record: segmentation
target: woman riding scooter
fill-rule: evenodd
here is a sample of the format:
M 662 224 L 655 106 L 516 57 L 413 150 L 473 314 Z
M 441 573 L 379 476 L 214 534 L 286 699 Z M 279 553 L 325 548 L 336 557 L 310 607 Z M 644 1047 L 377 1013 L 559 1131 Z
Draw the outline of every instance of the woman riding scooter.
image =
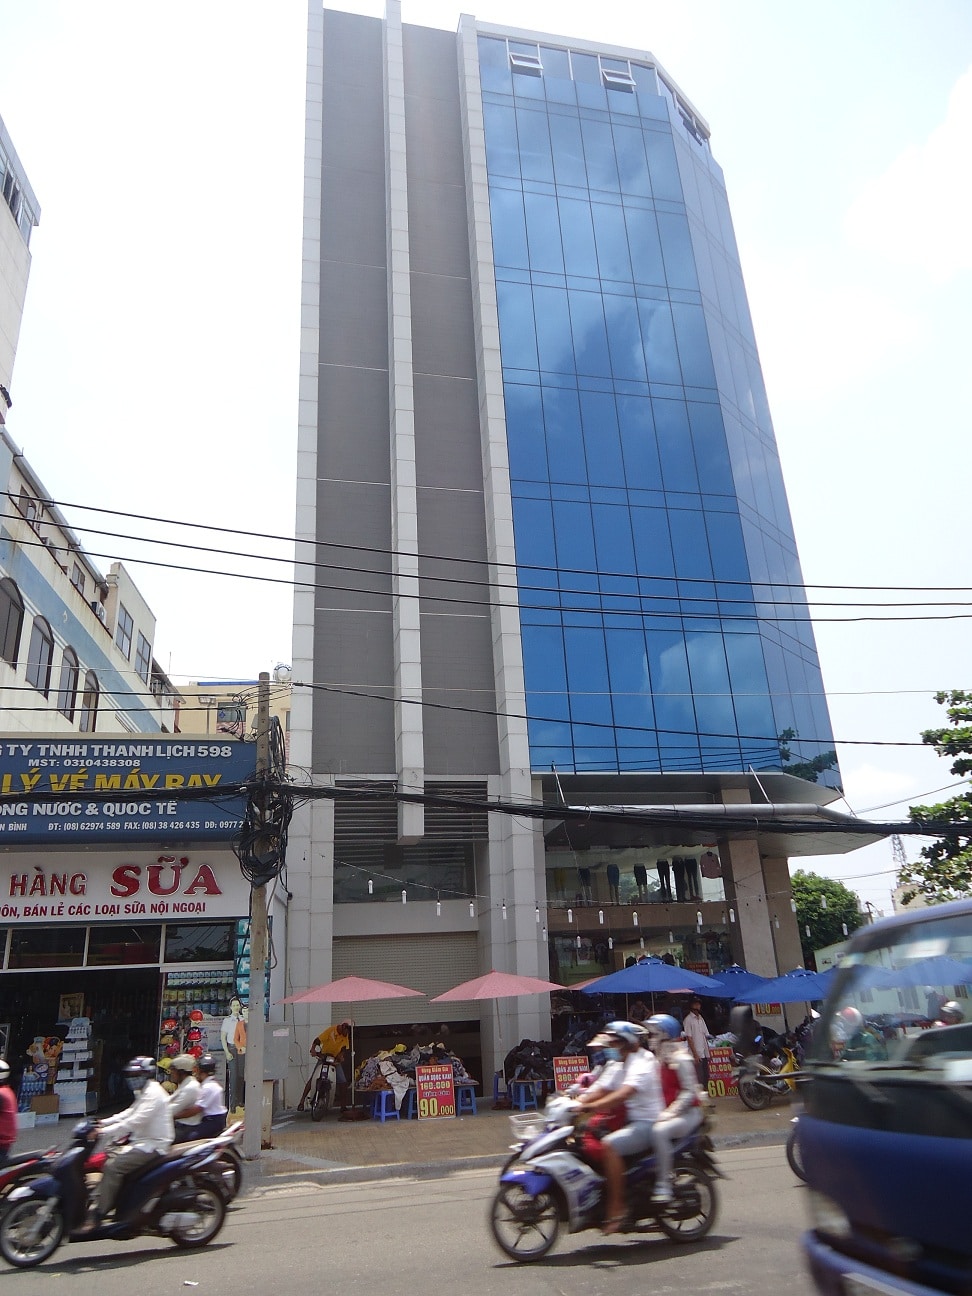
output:
M 642 1048 L 644 1030 L 629 1021 L 612 1021 L 606 1026 L 603 1033 L 590 1042 L 593 1048 L 603 1047 L 610 1056 L 615 1054 L 621 1065 L 620 1070 L 611 1076 L 609 1089 L 600 1081 L 578 1097 L 577 1102 L 586 1111 L 607 1111 L 624 1106 L 627 1122 L 622 1129 L 606 1134 L 602 1142 L 606 1200 L 606 1211 L 603 1232 L 609 1235 L 618 1232 L 624 1223 L 626 1209 L 624 1167 L 624 1158 L 646 1150 L 652 1144 L 652 1125 L 664 1108 L 658 1060 Z
M 658 1059 L 665 1108 L 653 1124 L 653 1138 L 657 1167 L 656 1181 L 651 1201 L 668 1202 L 672 1200 L 672 1171 L 675 1144 L 699 1128 L 703 1118 L 701 1095 L 693 1056 L 681 1041 L 682 1029 L 677 1020 L 669 1015 L 655 1014 L 645 1023 L 649 1047 Z

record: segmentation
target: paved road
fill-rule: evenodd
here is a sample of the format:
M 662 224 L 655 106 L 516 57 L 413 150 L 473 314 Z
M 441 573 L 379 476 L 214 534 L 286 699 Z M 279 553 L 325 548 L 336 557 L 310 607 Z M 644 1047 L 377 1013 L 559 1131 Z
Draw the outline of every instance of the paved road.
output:
M 387 1291 L 429 1294 L 461 1289 L 465 1296 L 646 1296 L 716 1293 L 720 1296 L 759 1296 L 781 1286 L 789 1296 L 808 1296 L 813 1290 L 799 1256 L 798 1239 L 805 1217 L 805 1191 L 786 1166 L 782 1146 L 726 1150 L 719 1159 L 725 1174 L 720 1215 L 711 1235 L 695 1247 L 677 1247 L 659 1238 L 602 1240 L 594 1231 L 563 1238 L 546 1260 L 531 1266 L 514 1266 L 494 1247 L 485 1220 L 495 1185 L 494 1171 L 468 1171 L 434 1179 L 390 1178 L 364 1184 L 323 1186 L 312 1181 L 262 1183 L 239 1199 L 218 1239 L 202 1252 L 182 1252 L 160 1238 L 108 1246 L 96 1243 L 65 1245 L 40 1269 L 13 1273 L 3 1279 L 4 1295 L 50 1296 L 71 1279 L 71 1290 L 85 1296 L 177 1295 L 198 1285 L 201 1296 L 238 1296 L 242 1293 L 276 1291 L 292 1296 L 338 1291 L 344 1296 Z

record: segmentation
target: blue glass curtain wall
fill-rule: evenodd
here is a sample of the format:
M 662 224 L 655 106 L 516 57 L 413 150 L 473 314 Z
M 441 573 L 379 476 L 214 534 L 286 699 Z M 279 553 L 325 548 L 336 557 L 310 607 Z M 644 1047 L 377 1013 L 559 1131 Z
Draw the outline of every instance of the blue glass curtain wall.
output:
M 542 46 L 509 44 L 509 50 L 541 65 L 515 71 L 504 39 L 479 40 L 485 132 L 532 761 L 536 770 L 679 772 L 787 769 L 837 786 L 832 738 L 805 603 L 788 585 L 800 580 L 773 438 L 726 418 L 709 331 L 726 327 L 705 308 L 673 137 L 674 123 L 652 68 Z M 728 226 L 713 201 L 708 236 L 720 243 Z M 607 65 L 634 84 L 623 88 L 607 87 L 602 74 Z M 761 376 L 746 373 L 748 388 L 762 390 Z

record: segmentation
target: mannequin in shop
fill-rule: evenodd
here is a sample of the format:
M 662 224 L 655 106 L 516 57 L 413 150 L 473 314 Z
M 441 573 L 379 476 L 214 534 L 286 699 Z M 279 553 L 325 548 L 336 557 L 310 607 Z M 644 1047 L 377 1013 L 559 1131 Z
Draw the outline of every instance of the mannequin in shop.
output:
M 701 883 L 699 863 L 694 857 L 686 857 L 683 861 L 685 868 L 687 896 L 691 900 L 701 900 Z
M 666 859 L 659 859 L 657 862 L 657 869 L 659 878 L 660 892 L 660 898 L 663 903 L 671 903 L 672 899 L 671 872 L 669 861 Z
M 588 902 L 592 900 L 592 879 L 591 870 L 585 867 L 580 869 L 580 866 L 577 870 L 581 891 L 578 898 Z
M 676 902 L 683 902 L 687 899 L 686 884 L 686 871 L 685 860 L 681 858 L 674 858 L 672 861 L 672 868 L 675 892 L 675 898 Z
M 637 864 L 633 866 L 633 876 L 637 889 L 639 902 L 647 900 L 647 870 L 645 865 Z
M 610 862 L 606 867 L 606 875 L 610 893 L 610 902 L 615 905 L 620 904 L 619 887 L 620 877 L 618 865 Z
M 226 1097 L 227 1107 L 231 1110 L 243 1105 L 244 1099 L 246 1036 L 246 1024 L 240 1000 L 234 997 L 230 1002 L 228 1015 L 222 1021 L 220 1031 L 222 1047 L 227 1063 L 227 1080 Z

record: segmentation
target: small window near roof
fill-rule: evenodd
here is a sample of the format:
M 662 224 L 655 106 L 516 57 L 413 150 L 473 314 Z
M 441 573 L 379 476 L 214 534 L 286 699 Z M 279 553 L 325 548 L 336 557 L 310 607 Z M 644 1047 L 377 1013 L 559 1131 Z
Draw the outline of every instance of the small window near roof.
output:
M 542 76 L 543 69 L 541 61 L 538 55 L 511 52 L 509 56 L 512 70 L 518 72 L 524 73 L 535 76 Z
M 635 90 L 635 82 L 629 72 L 602 67 L 601 71 L 603 83 L 606 88 L 631 92 Z

